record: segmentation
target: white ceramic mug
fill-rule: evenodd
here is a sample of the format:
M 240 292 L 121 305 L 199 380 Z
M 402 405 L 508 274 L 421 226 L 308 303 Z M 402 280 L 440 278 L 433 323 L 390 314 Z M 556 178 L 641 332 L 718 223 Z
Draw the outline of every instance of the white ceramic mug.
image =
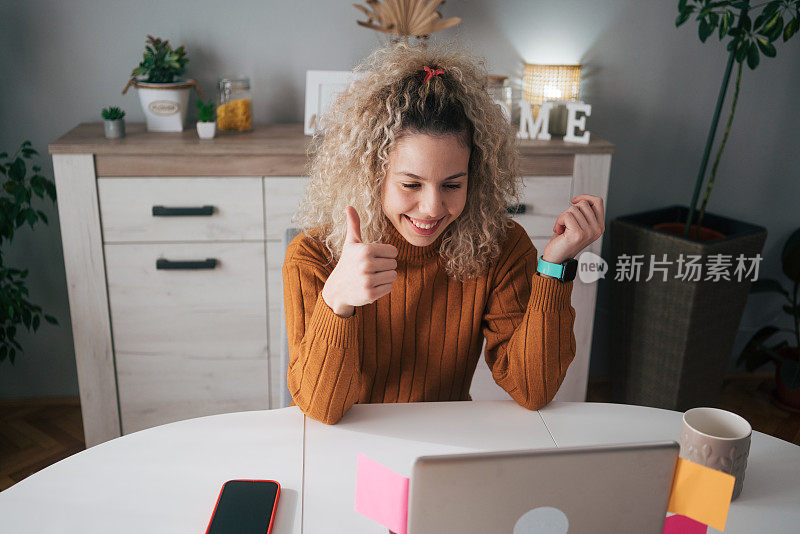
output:
M 698 407 L 684 412 L 680 437 L 680 457 L 732 475 L 736 478 L 732 498 L 736 499 L 742 490 L 752 434 L 752 429 L 748 421 L 736 414 L 718 408 Z

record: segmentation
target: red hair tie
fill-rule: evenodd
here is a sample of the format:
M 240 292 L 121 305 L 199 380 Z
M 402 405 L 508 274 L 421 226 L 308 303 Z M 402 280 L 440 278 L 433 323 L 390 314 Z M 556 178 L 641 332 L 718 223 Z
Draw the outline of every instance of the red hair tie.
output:
M 434 70 L 427 66 L 423 66 L 423 68 L 426 72 L 427 73 L 423 81 L 423 83 L 427 83 L 433 76 L 444 73 L 444 70 L 440 68 Z

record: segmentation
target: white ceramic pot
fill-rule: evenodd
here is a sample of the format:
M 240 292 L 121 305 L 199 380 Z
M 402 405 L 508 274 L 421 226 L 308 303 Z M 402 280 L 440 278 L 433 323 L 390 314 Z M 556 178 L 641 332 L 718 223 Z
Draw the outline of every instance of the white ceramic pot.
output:
M 216 123 L 212 121 L 213 122 L 197 122 L 196 126 L 197 128 L 198 136 L 202 139 L 212 139 L 215 137 L 216 129 Z
M 186 112 L 191 88 L 196 85 L 194 80 L 169 83 L 149 83 L 137 81 L 135 84 L 146 119 L 148 131 L 159 132 L 181 132 L 185 124 L 187 114 Z

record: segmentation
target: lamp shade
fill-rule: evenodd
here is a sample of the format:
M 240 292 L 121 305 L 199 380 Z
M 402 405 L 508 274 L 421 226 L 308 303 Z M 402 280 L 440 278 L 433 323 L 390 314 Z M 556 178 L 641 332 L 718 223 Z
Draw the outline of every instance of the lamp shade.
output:
M 581 70 L 581 65 L 557 65 L 525 64 L 524 91 L 525 99 L 534 105 L 538 106 L 549 100 L 577 100 L 579 91 Z

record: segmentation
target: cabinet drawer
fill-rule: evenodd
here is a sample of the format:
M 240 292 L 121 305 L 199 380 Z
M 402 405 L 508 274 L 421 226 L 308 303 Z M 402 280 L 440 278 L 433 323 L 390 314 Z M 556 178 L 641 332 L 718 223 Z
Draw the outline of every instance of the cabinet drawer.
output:
M 104 243 L 137 242 L 203 241 L 224 240 L 238 241 L 245 240 L 262 240 L 264 236 L 262 179 L 258 177 L 232 178 L 101 178 L 97 179 L 103 238 Z
M 266 177 L 264 184 L 266 215 L 266 239 L 278 241 L 283 239 L 285 230 L 292 226 L 299 227 L 299 223 L 292 223 L 291 219 L 298 208 L 303 198 L 305 190 L 310 180 L 308 177 Z
M 569 206 L 572 196 L 572 176 L 545 177 L 523 177 L 523 186 L 520 191 L 520 201 L 525 207 L 525 213 L 514 214 L 513 218 L 524 227 L 529 235 L 537 237 L 551 237 L 553 233 L 553 226 L 557 217 Z
M 233 411 L 269 408 L 269 382 L 264 243 L 114 244 L 104 246 L 109 300 L 123 434 L 177 420 Z M 173 261 L 201 261 L 191 269 L 157 269 L 158 259 Z M 212 269 L 209 260 L 217 260 Z M 168 267 L 181 267 L 172 262 Z

